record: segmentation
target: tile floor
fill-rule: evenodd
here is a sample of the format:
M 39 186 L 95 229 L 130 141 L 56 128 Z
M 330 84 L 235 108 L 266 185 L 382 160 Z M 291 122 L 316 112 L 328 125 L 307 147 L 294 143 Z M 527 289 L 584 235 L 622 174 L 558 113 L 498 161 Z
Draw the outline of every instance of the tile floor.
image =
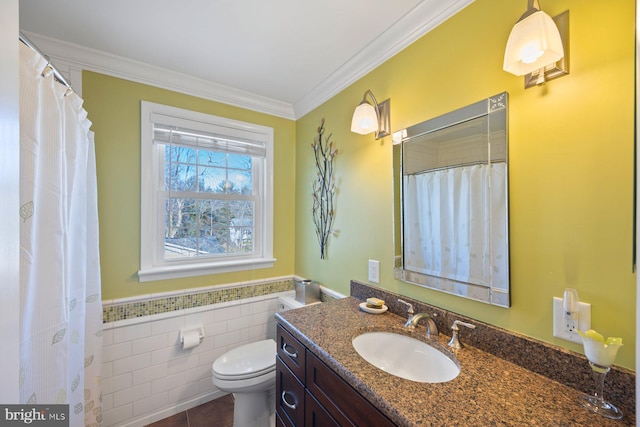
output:
M 164 419 L 148 425 L 147 427 L 232 427 L 233 423 L 233 397 L 231 393 L 225 396 Z

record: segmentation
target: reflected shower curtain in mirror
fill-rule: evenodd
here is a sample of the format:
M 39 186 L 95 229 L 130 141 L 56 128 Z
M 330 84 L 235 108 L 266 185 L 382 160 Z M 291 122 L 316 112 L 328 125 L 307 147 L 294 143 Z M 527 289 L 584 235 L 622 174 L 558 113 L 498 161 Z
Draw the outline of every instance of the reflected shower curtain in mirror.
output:
M 404 189 L 403 206 L 405 219 L 403 232 L 405 269 L 451 280 L 485 286 L 506 287 L 508 270 L 506 253 L 508 246 L 506 230 L 496 226 L 498 217 L 506 224 L 506 163 L 493 163 L 480 165 L 462 166 L 404 176 Z
M 69 426 L 96 426 L 101 424 L 101 386 L 102 316 L 99 263 L 97 197 L 93 134 L 80 98 L 54 79 L 51 72 L 47 73 L 47 61 L 39 54 L 20 43 L 20 165 L 21 265 L 20 398 L 22 404 L 69 404 Z

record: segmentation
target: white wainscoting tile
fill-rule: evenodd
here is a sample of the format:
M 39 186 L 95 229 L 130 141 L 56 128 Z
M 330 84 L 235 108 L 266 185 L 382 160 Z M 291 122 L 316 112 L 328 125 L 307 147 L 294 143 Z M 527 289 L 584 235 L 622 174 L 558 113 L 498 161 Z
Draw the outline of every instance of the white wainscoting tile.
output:
M 103 426 L 142 426 L 223 395 L 211 382 L 211 365 L 222 354 L 239 345 L 268 338 L 275 338 L 275 325 L 274 314 L 278 308 L 277 293 L 264 296 L 251 298 L 157 315 L 131 321 L 105 324 L 103 360 Z M 203 325 L 205 337 L 201 344 L 191 349 L 183 350 L 179 341 L 180 328 Z

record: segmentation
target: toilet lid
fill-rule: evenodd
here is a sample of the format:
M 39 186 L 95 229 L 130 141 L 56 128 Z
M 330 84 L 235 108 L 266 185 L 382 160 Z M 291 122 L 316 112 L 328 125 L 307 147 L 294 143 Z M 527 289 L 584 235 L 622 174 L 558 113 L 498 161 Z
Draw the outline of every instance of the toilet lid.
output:
M 214 362 L 212 367 L 213 375 L 222 379 L 242 379 L 262 375 L 275 369 L 275 361 L 277 349 L 276 342 L 271 339 L 243 345 L 235 348 L 225 353 Z

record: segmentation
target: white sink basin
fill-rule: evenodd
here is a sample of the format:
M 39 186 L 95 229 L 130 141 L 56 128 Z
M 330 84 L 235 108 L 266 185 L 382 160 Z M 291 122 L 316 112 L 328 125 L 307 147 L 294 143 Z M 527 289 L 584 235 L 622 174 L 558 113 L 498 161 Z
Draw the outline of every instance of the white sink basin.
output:
M 378 368 L 396 376 L 418 382 L 437 383 L 450 381 L 457 377 L 460 372 L 459 366 L 446 355 L 430 345 L 410 337 L 389 332 L 367 332 L 355 337 L 352 341 L 353 346 L 360 356 Z

